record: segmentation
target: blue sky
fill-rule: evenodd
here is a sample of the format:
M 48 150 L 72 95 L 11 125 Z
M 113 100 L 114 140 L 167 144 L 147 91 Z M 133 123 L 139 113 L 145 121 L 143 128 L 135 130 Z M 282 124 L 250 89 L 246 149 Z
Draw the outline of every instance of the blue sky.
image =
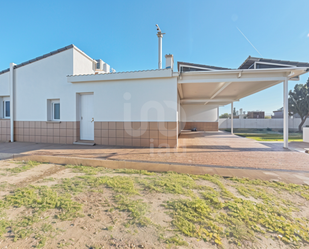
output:
M 157 41 L 155 24 L 158 23 L 165 34 L 163 41 L 163 54 L 172 53 L 176 61 L 181 61 L 236 68 L 249 56 L 261 56 L 250 44 L 238 30 L 238 27 L 262 55 L 265 58 L 301 61 L 309 62 L 309 1 L 305 0 L 285 1 L 268 0 L 252 1 L 208 1 L 204 0 L 168 1 L 116 1 L 57 1 L 19 1 L 1 1 L 0 16 L 1 33 L 0 46 L 0 70 L 8 68 L 10 62 L 19 63 L 33 58 L 70 44 L 74 44 L 90 56 L 96 59 L 101 58 L 118 71 L 157 69 Z M 234 104 L 237 109 L 242 108 L 246 111 L 255 110 L 265 110 L 267 114 L 282 106 L 282 86 L 278 85 L 272 88 L 248 97 Z M 220 107 L 220 113 L 229 112 L 230 106 Z M 302 77 L 300 83 L 305 83 L 308 75 Z M 291 89 L 298 82 L 290 82 Z

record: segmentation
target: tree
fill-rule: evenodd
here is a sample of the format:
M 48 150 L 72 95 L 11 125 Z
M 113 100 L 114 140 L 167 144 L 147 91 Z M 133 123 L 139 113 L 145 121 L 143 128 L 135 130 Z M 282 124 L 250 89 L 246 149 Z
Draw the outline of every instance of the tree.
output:
M 302 127 L 306 120 L 309 116 L 309 80 L 308 78 L 307 84 L 303 85 L 304 84 L 296 84 L 293 91 L 291 90 L 289 93 L 289 97 L 288 101 L 289 107 L 289 112 L 290 114 L 294 114 L 298 113 L 301 118 L 301 122 L 298 128 L 300 133 L 302 131 Z
M 233 111 L 233 115 L 236 116 L 237 115 L 236 112 L 236 108 L 234 107 Z
M 225 113 L 221 115 L 220 114 L 219 118 L 229 118 L 229 114 L 227 113 Z

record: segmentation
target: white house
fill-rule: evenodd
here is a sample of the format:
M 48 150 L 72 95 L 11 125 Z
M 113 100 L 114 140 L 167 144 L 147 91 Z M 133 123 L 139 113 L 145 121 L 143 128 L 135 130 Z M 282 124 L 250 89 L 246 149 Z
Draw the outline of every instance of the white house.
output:
M 175 147 L 182 129 L 198 128 L 196 130 L 213 131 L 218 131 L 218 106 L 229 104 L 242 98 L 277 84 L 284 82 L 284 96 L 285 130 L 287 130 L 287 88 L 288 80 L 297 80 L 300 75 L 308 71 L 309 63 L 268 60 L 249 56 L 239 69 L 233 69 L 179 62 L 177 72 L 173 71 L 173 55 L 166 55 L 166 69 L 126 72 L 110 72 L 110 66 L 101 60 L 95 60 L 91 58 L 74 45 L 71 45 L 18 65 L 11 63 L 10 68 L 0 72 L 0 141 L 10 141 L 69 144 L 78 143 L 93 143 L 101 145 L 118 146 L 151 147 Z M 287 133 L 285 132 L 286 144 L 287 148 Z

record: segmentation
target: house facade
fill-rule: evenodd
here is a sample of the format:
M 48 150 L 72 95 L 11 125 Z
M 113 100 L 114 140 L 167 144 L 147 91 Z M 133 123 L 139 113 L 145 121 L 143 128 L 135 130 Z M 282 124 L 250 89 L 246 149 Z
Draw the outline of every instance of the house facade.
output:
M 177 90 L 177 77 L 171 68 L 165 69 L 133 72 L 113 73 L 103 70 L 110 67 L 101 60 L 96 61 L 85 54 L 75 46 L 71 45 L 19 65 L 13 65 L 11 69 L 0 72 L 0 100 L 1 105 L 0 136 L 0 141 L 11 141 L 11 118 L 14 114 L 14 141 L 26 142 L 72 144 L 79 141 L 91 141 L 100 145 L 105 145 L 158 147 L 159 145 L 173 147 L 177 146 L 178 130 L 178 125 L 180 114 L 180 105 Z M 196 111 L 191 112 L 190 106 L 184 106 L 183 112 L 189 112 L 188 121 L 200 121 L 198 127 L 207 130 L 218 130 L 217 109 L 209 110 L 203 107 Z M 12 82 L 13 80 L 13 108 L 11 98 Z M 77 81 L 74 79 L 79 77 L 86 78 Z M 203 115 L 203 113 L 211 113 L 211 116 Z M 173 57 L 168 57 L 168 58 L 171 64 Z
M 110 70 L 110 66 L 102 60 L 95 60 L 73 45 L 71 45 L 18 65 L 11 63 L 10 68 L 0 72 L 0 141 L 8 141 L 67 144 L 80 143 L 85 143 L 114 146 L 151 147 L 177 147 L 179 135 L 183 129 L 188 130 L 194 128 L 200 131 L 218 131 L 218 107 L 238 101 L 239 99 L 291 78 L 291 70 L 294 78 L 306 72 L 307 68 L 301 67 L 294 68 L 240 69 L 233 69 L 178 62 L 178 72 L 173 72 L 173 55 L 166 55 L 166 69 L 126 72 L 115 72 Z

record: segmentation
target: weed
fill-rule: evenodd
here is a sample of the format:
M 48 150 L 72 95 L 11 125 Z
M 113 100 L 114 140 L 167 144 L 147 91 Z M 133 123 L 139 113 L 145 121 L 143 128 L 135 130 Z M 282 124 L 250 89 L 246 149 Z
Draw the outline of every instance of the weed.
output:
M 148 175 L 156 175 L 156 173 L 147 171 L 148 170 L 143 170 L 127 169 L 115 169 L 114 172 L 117 173 L 133 174 Z
M 9 221 L 3 218 L 0 220 L 0 239 L 6 232 L 6 228 L 10 226 L 11 224 Z
M 43 225 L 42 223 L 41 230 L 41 231 L 45 233 L 49 232 L 53 230 L 53 228 L 50 224 L 44 223 Z
M 9 195 L 5 197 L 5 206 L 15 206 L 19 207 L 24 206 L 30 208 L 36 208 L 39 210 L 44 211 L 50 209 L 59 209 L 60 213 L 56 216 L 62 220 L 70 219 L 78 216 L 78 213 L 81 209 L 81 204 L 73 201 L 71 198 L 70 194 L 66 194 L 60 195 L 55 191 L 45 186 L 37 187 L 30 186 L 30 187 L 19 189 L 16 190 L 13 195 Z
M 246 185 L 249 185 L 270 187 L 276 189 L 284 190 L 287 191 L 292 194 L 296 194 L 302 197 L 307 200 L 309 200 L 309 186 L 307 185 L 292 184 L 291 182 L 290 184 L 274 181 L 276 182 L 269 181 L 265 181 L 257 179 L 252 180 L 247 178 L 240 178 L 234 177 L 229 180 Z
M 190 175 L 180 174 L 171 172 L 167 172 L 169 173 L 162 174 L 162 176 L 151 177 L 143 179 L 138 180 L 138 184 L 139 182 L 146 190 L 153 191 L 161 193 L 184 194 L 190 196 L 194 196 L 194 195 L 191 189 L 197 189 L 199 188 L 195 181 L 194 181 Z
M 79 165 L 66 165 L 66 167 L 74 169 L 73 170 L 73 172 L 78 173 L 83 173 L 87 175 L 97 175 L 99 173 L 106 173 L 111 171 L 113 171 L 102 167 L 94 167 Z
M 47 239 L 47 237 L 39 234 L 40 235 L 36 235 L 35 238 L 39 241 L 37 247 L 38 248 L 43 248 L 45 246 Z
M 74 194 L 82 192 L 86 190 L 88 186 L 87 185 L 85 181 L 77 178 L 69 179 L 71 178 L 66 178 L 61 180 L 63 181 L 59 184 L 57 184 L 52 187 L 53 189 L 57 189 L 62 192 L 67 192 L 74 193 Z
M 185 241 L 177 234 L 177 235 L 171 237 L 165 240 L 166 243 L 168 244 L 172 244 L 178 246 L 188 246 L 188 243 Z
M 173 210 L 171 214 L 173 218 L 173 224 L 183 233 L 188 236 L 195 237 L 202 239 L 206 241 L 210 241 L 220 245 L 222 244 L 220 236 L 224 230 L 213 222 L 213 218 L 211 214 L 211 209 L 202 199 L 197 198 L 193 200 L 181 199 L 172 201 L 168 201 L 165 207 Z
M 221 190 L 221 197 L 225 199 L 232 199 L 236 197 L 229 191 L 227 189 L 224 184 L 220 181 L 220 177 L 216 175 L 212 176 L 207 174 L 205 175 L 198 175 L 192 176 L 196 179 L 203 179 L 211 182 L 216 184 Z
M 220 193 L 211 187 L 204 187 L 204 190 L 206 191 L 201 192 L 201 194 L 204 198 L 209 206 L 211 206 L 216 209 L 220 209 L 223 208 L 224 204 L 217 198 L 220 197 Z
M 115 207 L 121 211 L 125 211 L 129 212 L 129 217 L 130 215 L 131 219 L 128 223 L 129 224 L 137 224 L 141 226 L 146 226 L 150 224 L 151 224 L 151 222 L 149 218 L 145 217 L 145 213 L 146 214 L 148 209 L 146 203 L 142 202 L 142 200 L 131 200 L 128 198 L 122 195 L 121 195 L 114 196 L 118 205 Z
M 29 161 L 25 162 L 22 162 L 17 164 L 22 164 L 22 166 L 13 168 L 5 169 L 8 171 L 12 173 L 18 173 L 26 171 L 32 168 L 41 164 L 42 164 L 42 163 L 34 161 Z
M 111 188 L 115 191 L 120 193 L 133 194 L 139 194 L 135 186 L 134 180 L 130 177 L 118 176 L 111 177 L 105 176 L 100 177 L 90 176 L 82 176 L 76 177 L 72 179 L 63 179 L 61 184 L 57 184 L 52 188 L 58 189 L 62 191 L 68 191 L 73 193 L 77 193 L 86 191 L 90 189 L 91 190 L 99 191 L 97 188 L 101 186 L 106 186 Z
M 34 233 L 34 230 L 31 228 L 23 228 L 16 230 L 14 234 L 14 242 L 15 242 L 20 239 L 23 239 L 30 236 L 30 235 Z
M 44 178 L 43 181 L 45 182 L 54 181 L 56 180 L 52 177 L 47 177 L 49 178 Z

